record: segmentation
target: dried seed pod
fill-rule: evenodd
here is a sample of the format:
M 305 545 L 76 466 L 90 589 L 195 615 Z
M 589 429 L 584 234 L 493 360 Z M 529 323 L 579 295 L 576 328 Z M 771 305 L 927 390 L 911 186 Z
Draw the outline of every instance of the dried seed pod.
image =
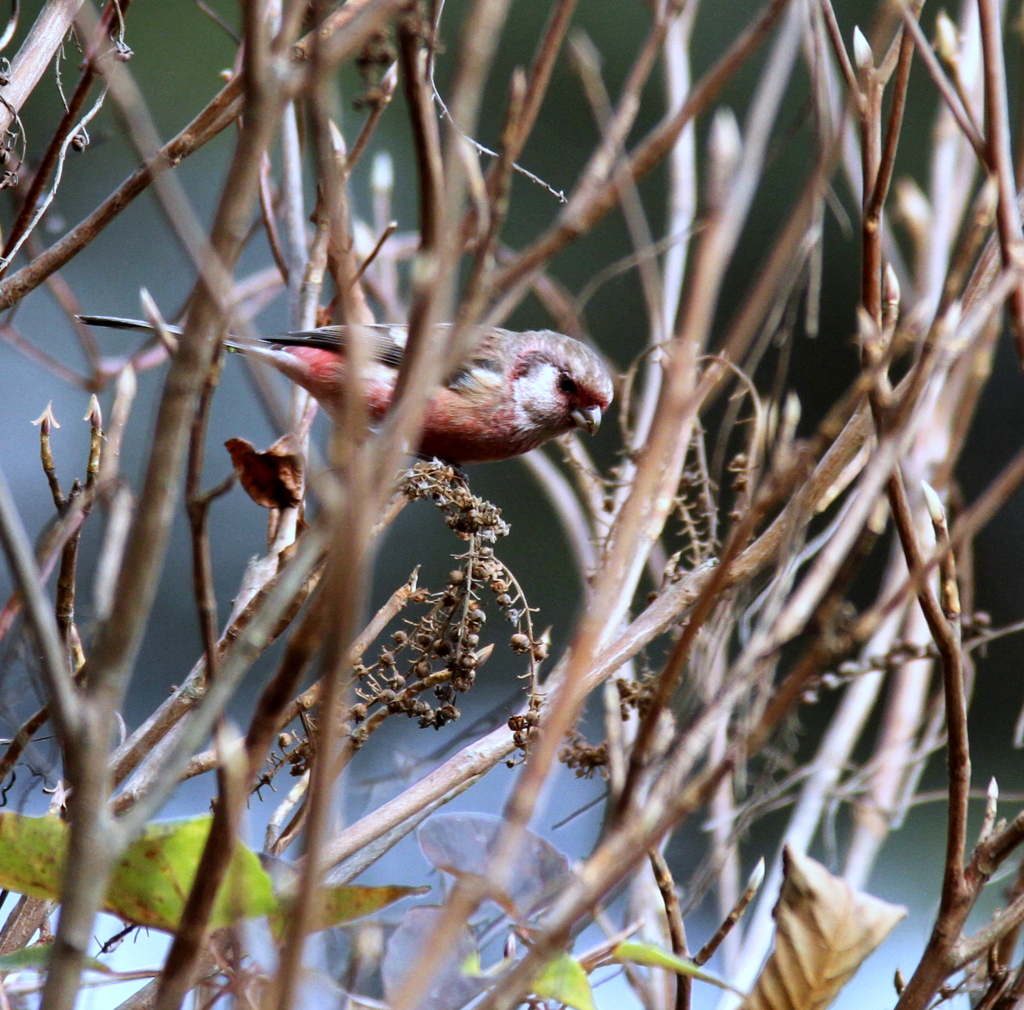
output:
M 366 718 L 368 710 L 366 704 L 360 702 L 353 705 L 350 710 L 350 717 L 357 723 L 361 722 Z
M 423 679 L 430 675 L 431 671 L 430 663 L 425 660 L 419 660 L 413 665 L 412 670 L 413 674 L 419 679 Z
M 516 633 L 511 636 L 510 641 L 510 645 L 515 653 L 523 654 L 530 650 L 531 643 L 529 637 L 521 633 Z
M 408 640 L 408 634 L 402 630 L 396 630 L 392 635 L 392 640 L 397 645 L 404 645 Z
M 512 598 L 506 593 L 501 593 L 496 598 L 496 603 L 501 607 L 509 607 L 512 603 Z

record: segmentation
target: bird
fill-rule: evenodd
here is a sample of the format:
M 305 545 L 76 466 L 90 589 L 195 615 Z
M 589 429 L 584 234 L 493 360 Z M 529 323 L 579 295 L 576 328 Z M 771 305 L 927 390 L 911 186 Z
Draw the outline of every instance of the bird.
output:
M 612 376 L 600 355 L 578 339 L 550 330 L 516 331 L 490 327 L 479 334 L 465 358 L 428 399 L 418 450 L 420 455 L 460 466 L 502 460 L 531 451 L 549 440 L 577 429 L 594 434 L 613 399 Z M 350 327 L 342 325 L 296 331 L 256 340 L 227 339 L 228 345 L 272 366 L 306 390 L 336 419 L 340 414 L 346 382 L 346 350 L 352 338 Z M 364 375 L 365 406 L 371 425 L 382 420 L 392 400 L 409 327 L 397 324 L 364 324 L 360 327 L 370 360 Z M 108 316 L 80 315 L 87 324 L 152 333 L 155 327 L 144 321 Z M 434 339 L 445 340 L 452 324 L 439 324 Z

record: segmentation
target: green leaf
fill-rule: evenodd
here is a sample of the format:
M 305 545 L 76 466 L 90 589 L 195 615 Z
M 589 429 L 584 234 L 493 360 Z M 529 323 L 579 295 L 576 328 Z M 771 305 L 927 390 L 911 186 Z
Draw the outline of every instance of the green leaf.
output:
M 670 970 L 739 994 L 744 995 L 716 976 L 703 970 L 691 960 L 680 957 L 655 945 L 639 942 L 625 941 L 615 947 L 611 955 L 614 961 L 621 963 L 632 963 L 650 967 L 657 967 Z
M 140 839 L 131 844 L 114 866 L 104 909 L 133 924 L 172 932 L 177 929 L 213 822 L 209 815 L 197 818 L 150 825 Z M 8 812 L 0 813 L 0 887 L 46 901 L 59 900 L 69 826 L 52 816 L 32 817 Z M 288 893 L 276 891 L 256 852 L 238 843 L 211 912 L 209 928 L 217 929 L 246 918 L 268 916 L 277 935 L 282 935 L 290 901 Z M 314 930 L 324 930 L 374 912 L 404 897 L 426 893 L 430 888 L 395 886 L 376 887 L 344 886 L 322 888 Z
M 488 979 L 495 978 L 513 963 L 512 959 L 505 957 L 493 964 L 488 969 L 483 969 L 480 959 L 479 951 L 475 949 L 468 954 L 460 968 L 462 974 L 469 978 Z
M 105 908 L 129 922 L 173 932 L 179 924 L 210 829 L 212 818 L 205 816 L 189 820 L 151 825 L 140 839 L 130 845 L 114 868 Z M 215 900 L 209 924 L 211 929 L 217 929 L 245 918 L 254 918 L 274 913 L 278 907 L 269 877 L 262 867 L 256 854 L 243 845 L 237 845 L 224 880 Z
M 428 893 L 431 887 L 417 887 L 390 885 L 376 887 L 343 885 L 345 886 L 329 886 L 319 889 L 313 927 L 314 932 L 331 928 L 375 912 L 403 898 Z M 279 938 L 284 935 L 290 903 L 290 895 L 278 893 L 278 908 L 271 915 L 272 930 Z
M 14 813 L 0 813 L 0 887 L 41 900 L 55 900 L 58 896 L 67 843 L 67 825 L 53 816 L 29 817 Z
M 377 911 L 403 898 L 430 893 L 430 886 L 411 886 L 387 885 L 383 886 L 328 886 L 321 889 L 318 904 L 319 913 L 314 929 L 321 930 L 334 927 Z
M 52 951 L 52 944 L 38 944 L 4 955 L 0 955 L 0 973 L 9 973 L 27 970 L 45 971 L 48 966 Z M 111 969 L 93 957 L 85 957 L 85 969 L 111 975 Z
M 585 972 L 579 961 L 567 954 L 563 954 L 548 963 L 532 985 L 532 991 L 543 999 L 552 999 L 578 1010 L 596 1010 L 589 981 Z

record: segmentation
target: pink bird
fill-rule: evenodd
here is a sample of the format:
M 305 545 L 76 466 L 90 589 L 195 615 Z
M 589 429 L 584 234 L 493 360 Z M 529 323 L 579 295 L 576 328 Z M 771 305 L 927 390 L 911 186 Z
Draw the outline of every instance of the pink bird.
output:
M 594 433 L 613 398 L 612 379 L 602 359 L 581 341 L 549 330 L 518 332 L 491 328 L 476 342 L 464 362 L 429 399 L 418 452 L 460 465 L 500 460 L 528 452 L 552 438 L 578 428 Z M 337 415 L 345 386 L 347 326 L 331 326 L 272 337 L 260 342 L 227 341 L 232 347 L 270 364 L 313 395 L 329 414 Z M 371 422 L 381 421 L 391 402 L 407 335 L 407 326 L 381 324 L 362 326 L 371 360 L 365 376 L 366 406 Z M 102 316 L 80 316 L 85 323 L 153 333 L 153 327 L 142 321 Z M 436 337 L 442 340 L 449 326 L 440 326 Z

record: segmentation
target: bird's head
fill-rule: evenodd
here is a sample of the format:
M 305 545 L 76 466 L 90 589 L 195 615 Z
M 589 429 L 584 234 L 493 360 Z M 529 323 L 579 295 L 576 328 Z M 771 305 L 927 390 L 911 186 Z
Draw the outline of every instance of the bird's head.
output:
M 521 422 L 544 431 L 547 438 L 579 428 L 594 434 L 613 397 L 612 380 L 607 368 L 599 355 L 578 340 L 550 331 L 536 331 L 523 334 L 521 346 L 512 371 L 513 397 Z

